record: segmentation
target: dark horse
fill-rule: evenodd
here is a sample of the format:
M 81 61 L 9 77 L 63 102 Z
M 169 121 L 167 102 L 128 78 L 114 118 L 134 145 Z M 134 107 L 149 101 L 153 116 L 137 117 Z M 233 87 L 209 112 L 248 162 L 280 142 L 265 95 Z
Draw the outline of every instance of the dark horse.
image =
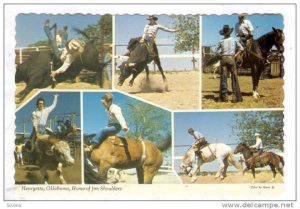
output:
M 165 142 L 157 146 L 150 141 L 146 140 L 133 139 L 117 137 L 118 136 L 112 136 L 104 140 L 102 144 L 98 148 L 93 150 L 90 157 L 91 161 L 98 167 L 98 174 L 95 174 L 95 170 L 92 165 L 91 166 L 86 157 L 85 162 L 85 183 L 107 183 L 107 177 L 109 168 L 125 169 L 136 168 L 138 181 L 139 184 L 152 184 L 153 179 L 163 162 L 163 156 L 162 151 L 170 147 L 171 139 L 169 135 L 167 139 L 161 140 Z M 92 178 L 93 182 L 90 182 Z
M 272 152 L 263 152 L 259 157 L 258 153 L 257 153 L 244 143 L 240 143 L 234 150 L 234 154 L 241 153 L 242 153 L 243 156 L 245 160 L 246 167 L 243 171 L 244 174 L 247 170 L 251 169 L 253 177 L 253 183 L 255 180 L 255 168 L 259 167 L 263 167 L 267 165 L 269 165 L 271 169 L 273 174 L 273 178 L 271 180 L 272 183 L 275 179 L 276 174 L 276 170 L 281 173 L 282 177 L 283 175 L 283 171 L 284 161 L 282 157 Z
M 118 84 L 120 86 L 122 86 L 125 80 L 131 75 L 133 75 L 132 78 L 129 83 L 130 86 L 133 86 L 134 80 L 137 76 L 139 74 L 145 69 L 146 73 L 147 81 L 149 81 L 149 69 L 147 65 L 151 60 L 153 59 L 155 63 L 156 63 L 164 81 L 166 81 L 166 78 L 163 71 L 159 57 L 158 50 L 156 45 L 154 42 L 153 47 L 154 57 L 152 58 L 149 55 L 149 51 L 147 47 L 150 47 L 145 43 L 139 43 L 141 37 L 137 38 L 134 38 L 129 41 L 128 47 L 127 47 L 130 52 L 130 55 L 127 61 L 124 62 L 119 66 L 121 73 Z
M 260 96 L 258 92 L 258 86 L 261 74 L 265 68 L 267 57 L 272 47 L 275 45 L 277 49 L 281 55 L 284 51 L 284 47 L 283 44 L 285 39 L 283 31 L 281 29 L 277 29 L 273 27 L 272 26 L 272 31 L 260 37 L 256 40 L 248 40 L 247 45 L 246 43 L 245 52 L 239 55 L 244 57 L 242 58 L 238 58 L 237 56 L 237 60 L 239 59 L 243 59 L 243 63 L 250 66 L 251 67 L 251 71 L 253 88 L 253 97 L 257 99 L 257 98 L 261 97 Z
M 26 88 L 20 92 L 16 96 L 16 103 L 20 103 L 26 96 L 29 93 L 35 88 L 46 88 L 54 83 L 50 75 L 52 69 L 55 70 L 59 68 L 62 64 L 62 62 L 54 57 L 52 51 L 37 51 L 31 53 L 28 59 L 17 67 L 15 78 L 15 82 L 18 83 L 22 81 L 26 82 Z M 96 72 L 99 80 L 99 84 L 102 88 L 102 74 L 103 68 L 105 64 L 99 62 L 98 58 L 99 54 L 98 50 L 95 45 L 95 39 L 90 39 L 85 45 L 83 53 L 75 59 L 75 60 L 67 70 L 67 71 L 63 73 L 56 76 L 56 80 L 58 83 L 64 81 L 68 79 L 74 79 L 80 72 L 83 68 Z M 81 32 L 83 36 L 87 36 L 85 33 L 77 29 L 77 32 Z

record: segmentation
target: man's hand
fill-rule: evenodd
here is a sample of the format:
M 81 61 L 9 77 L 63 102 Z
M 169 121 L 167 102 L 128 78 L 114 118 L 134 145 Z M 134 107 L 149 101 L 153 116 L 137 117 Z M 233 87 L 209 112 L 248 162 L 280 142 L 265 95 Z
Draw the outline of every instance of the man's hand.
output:
M 144 43 L 144 39 L 142 38 L 140 41 L 141 44 Z
M 58 74 L 57 73 L 56 71 L 51 71 L 50 75 L 52 78 L 56 78 L 54 77 Z
M 59 96 L 59 94 L 53 94 L 55 95 L 53 96 L 58 98 Z
M 122 129 L 124 130 L 122 131 L 128 132 L 129 130 L 130 129 L 126 127 Z

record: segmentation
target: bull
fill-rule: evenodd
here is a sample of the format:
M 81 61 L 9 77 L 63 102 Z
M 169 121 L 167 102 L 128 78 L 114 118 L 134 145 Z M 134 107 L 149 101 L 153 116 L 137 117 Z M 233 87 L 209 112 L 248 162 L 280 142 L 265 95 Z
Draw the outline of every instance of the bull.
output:
M 153 60 L 157 65 L 164 81 L 166 81 L 166 78 L 163 71 L 159 57 L 158 51 L 155 42 L 154 45 L 153 52 L 155 53 L 154 57 L 150 57 L 149 51 L 147 47 L 150 47 L 145 43 L 139 43 L 141 37 L 137 38 L 134 38 L 129 41 L 128 47 L 127 47 L 130 52 L 130 54 L 128 60 L 123 62 L 119 67 L 121 72 L 119 79 L 118 86 L 122 86 L 124 82 L 128 77 L 132 75 L 132 78 L 129 83 L 130 86 L 133 86 L 134 80 L 145 68 L 147 81 L 149 81 L 149 69 L 147 63 Z
M 34 88 L 45 88 L 51 85 L 54 89 L 54 82 L 50 76 L 51 70 L 54 69 L 58 69 L 62 64 L 61 60 L 56 59 L 51 51 L 37 51 L 31 53 L 28 59 L 17 67 L 15 78 L 15 82 L 18 83 L 22 81 L 26 83 L 25 89 L 20 92 L 16 95 L 16 103 L 20 103 Z M 57 83 L 66 81 L 68 79 L 74 79 L 80 72 L 84 68 L 97 73 L 98 78 L 100 87 L 104 86 L 103 85 L 102 77 L 103 69 L 106 64 L 104 63 L 100 63 L 98 58 L 99 54 L 98 50 L 95 45 L 95 39 L 91 40 L 91 38 L 85 45 L 83 53 L 75 59 L 75 60 L 68 69 L 68 70 L 63 73 L 56 76 Z M 78 32 L 85 36 L 88 36 L 83 32 L 77 29 Z
M 48 136 L 48 139 L 45 141 L 37 141 L 33 151 L 34 155 L 38 162 L 38 166 L 42 175 L 45 184 L 48 184 L 49 176 L 47 170 L 56 170 L 61 183 L 63 184 L 67 184 L 67 183 L 64 178 L 62 172 L 62 168 L 64 167 L 71 166 L 75 164 L 75 160 L 74 159 L 71 155 L 70 148 L 67 142 L 60 140 L 53 136 Z

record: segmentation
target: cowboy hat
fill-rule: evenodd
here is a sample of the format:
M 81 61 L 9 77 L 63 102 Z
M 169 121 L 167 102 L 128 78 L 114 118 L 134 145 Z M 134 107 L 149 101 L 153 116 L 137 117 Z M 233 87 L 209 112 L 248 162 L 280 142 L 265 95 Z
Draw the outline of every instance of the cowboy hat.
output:
M 262 136 L 258 133 L 255 133 L 254 135 L 255 137 L 258 136 Z
M 150 15 L 147 20 L 151 20 L 152 19 L 156 21 L 159 19 L 155 16 L 154 15 Z
M 219 31 L 220 35 L 227 36 L 225 35 L 230 35 L 232 33 L 233 29 L 234 28 L 230 28 L 229 25 L 224 25 L 222 29 Z
M 68 44 L 68 47 L 71 52 L 77 52 L 77 51 L 81 53 L 83 52 L 85 44 L 84 42 L 80 40 L 75 38 L 76 39 L 72 39 Z
M 248 15 L 247 13 L 242 13 L 238 15 L 238 18 L 240 18 L 244 17 Z

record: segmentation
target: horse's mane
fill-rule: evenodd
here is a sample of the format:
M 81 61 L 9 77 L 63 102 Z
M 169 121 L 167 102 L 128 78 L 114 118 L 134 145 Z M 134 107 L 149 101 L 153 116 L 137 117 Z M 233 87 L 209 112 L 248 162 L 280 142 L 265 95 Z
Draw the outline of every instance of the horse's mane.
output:
M 262 49 L 263 53 L 265 53 L 269 52 L 273 45 L 275 44 L 273 39 L 271 38 L 273 37 L 275 33 L 274 31 L 271 31 L 261 36 L 257 39 L 257 43 L 258 42 L 261 49 Z

